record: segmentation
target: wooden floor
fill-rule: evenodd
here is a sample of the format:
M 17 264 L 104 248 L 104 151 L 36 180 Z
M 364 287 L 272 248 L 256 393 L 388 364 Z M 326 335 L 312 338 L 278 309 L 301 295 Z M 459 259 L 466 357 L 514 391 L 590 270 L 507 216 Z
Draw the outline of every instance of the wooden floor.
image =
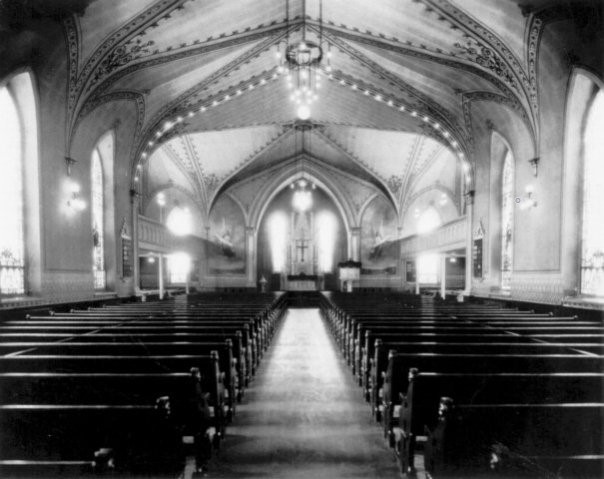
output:
M 371 418 L 369 406 L 363 399 L 316 309 L 290 309 L 283 321 L 242 404 L 238 408 L 234 424 L 229 427 L 220 457 L 211 462 L 208 477 L 227 478 L 295 478 L 299 477 L 342 478 L 398 478 L 399 474 L 392 450 L 388 449 L 378 427 Z

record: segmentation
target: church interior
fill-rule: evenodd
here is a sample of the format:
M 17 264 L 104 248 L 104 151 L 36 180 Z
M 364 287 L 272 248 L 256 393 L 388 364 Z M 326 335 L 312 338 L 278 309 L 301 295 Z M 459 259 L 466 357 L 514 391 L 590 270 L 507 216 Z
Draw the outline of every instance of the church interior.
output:
M 469 477 L 595 478 L 604 476 L 604 138 L 604 2 L 595 0 L 185 0 L 0 0 L 0 415 L 0 476 L 5 477 L 257 477 L 438 478 Z

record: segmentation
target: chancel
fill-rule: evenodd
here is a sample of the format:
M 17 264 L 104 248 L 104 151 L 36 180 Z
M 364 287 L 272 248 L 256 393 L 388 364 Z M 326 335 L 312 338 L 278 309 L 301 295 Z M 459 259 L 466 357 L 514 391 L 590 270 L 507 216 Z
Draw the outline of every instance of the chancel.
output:
M 604 2 L 597 0 L 224 0 L 0 0 L 0 477 L 154 477 L 166 479 L 206 477 L 445 478 L 472 477 L 604 478 Z

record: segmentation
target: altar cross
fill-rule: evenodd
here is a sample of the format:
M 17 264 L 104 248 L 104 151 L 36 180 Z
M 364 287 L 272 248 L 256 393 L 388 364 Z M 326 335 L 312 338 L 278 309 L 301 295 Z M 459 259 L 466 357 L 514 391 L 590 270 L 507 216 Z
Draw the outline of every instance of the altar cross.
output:
M 299 239 L 301 240 L 296 240 L 296 248 L 298 251 L 298 257 L 300 258 L 300 262 L 304 262 L 305 260 L 305 250 L 308 249 L 308 241 L 305 239 Z

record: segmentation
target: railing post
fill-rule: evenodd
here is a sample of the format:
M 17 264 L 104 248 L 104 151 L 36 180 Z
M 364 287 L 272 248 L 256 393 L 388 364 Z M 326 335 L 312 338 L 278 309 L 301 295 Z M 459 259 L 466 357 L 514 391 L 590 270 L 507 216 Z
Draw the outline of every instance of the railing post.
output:
M 466 250 L 465 273 L 465 281 L 464 296 L 469 296 L 471 291 L 473 269 L 472 246 L 472 234 L 473 236 L 472 228 L 473 208 L 474 194 L 474 190 L 471 190 L 466 193 Z
M 164 296 L 164 288 L 163 267 L 163 262 L 164 256 L 161 252 L 158 256 L 159 265 L 158 266 L 158 279 L 159 295 L 159 299 L 162 300 Z
M 139 223 L 138 219 L 139 213 L 139 201 L 140 195 L 135 189 L 130 190 L 132 222 L 132 263 L 133 285 L 134 294 L 138 292 L 140 288 L 140 277 L 139 254 Z
M 441 277 L 440 294 L 442 299 L 445 299 L 446 295 L 446 255 L 447 254 L 443 253 L 440 259 L 441 265 Z

